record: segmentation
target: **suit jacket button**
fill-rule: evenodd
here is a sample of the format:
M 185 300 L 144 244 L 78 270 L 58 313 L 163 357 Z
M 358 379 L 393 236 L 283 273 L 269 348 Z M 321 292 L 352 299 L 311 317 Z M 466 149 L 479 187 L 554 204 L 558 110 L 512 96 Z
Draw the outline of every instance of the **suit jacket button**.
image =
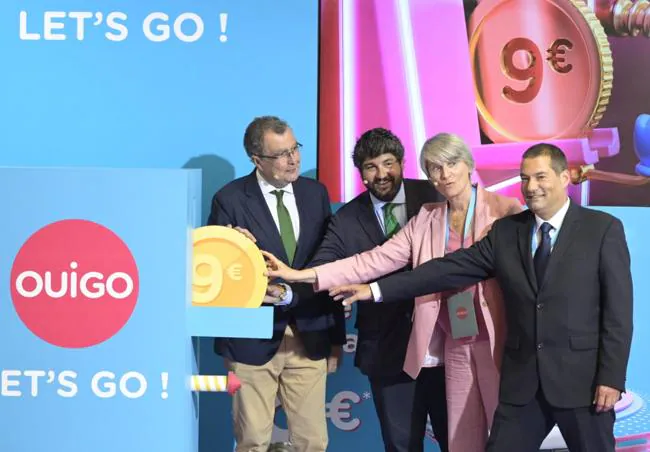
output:
M 540 342 L 540 343 L 537 344 L 537 349 L 540 350 L 544 347 L 544 344 Z
M 544 308 L 544 304 L 542 303 L 538 303 L 536 306 L 537 310 L 542 310 Z

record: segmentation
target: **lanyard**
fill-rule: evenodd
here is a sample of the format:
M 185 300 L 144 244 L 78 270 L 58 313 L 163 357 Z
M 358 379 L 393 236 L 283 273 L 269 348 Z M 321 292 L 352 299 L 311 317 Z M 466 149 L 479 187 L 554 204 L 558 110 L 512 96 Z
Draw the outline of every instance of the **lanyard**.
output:
M 470 225 L 475 213 L 476 195 L 477 190 L 476 186 L 473 186 L 470 201 L 463 231 L 463 237 L 461 237 L 461 248 L 465 247 L 464 246 L 464 241 L 466 237 L 470 231 Z M 449 209 L 447 209 L 447 213 L 446 217 L 447 223 L 445 239 L 445 253 L 447 248 L 449 237 L 449 231 L 450 227 L 449 222 Z

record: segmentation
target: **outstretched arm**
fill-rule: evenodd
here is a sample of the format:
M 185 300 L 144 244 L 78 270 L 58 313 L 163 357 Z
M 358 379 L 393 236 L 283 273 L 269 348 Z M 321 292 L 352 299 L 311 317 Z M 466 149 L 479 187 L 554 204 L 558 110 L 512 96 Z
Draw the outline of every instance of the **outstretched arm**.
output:
M 340 231 L 330 229 L 317 255 L 310 265 L 320 262 L 329 262 L 302 270 L 292 269 L 271 254 L 263 251 L 268 263 L 268 276 L 291 282 L 314 283 L 317 291 L 326 290 L 336 285 L 346 284 L 370 281 L 400 269 L 409 264 L 411 259 L 412 238 L 412 232 L 415 222 L 412 220 L 394 236 L 382 245 L 368 251 L 347 258 L 341 259 L 344 250 L 340 248 L 338 235 Z
M 413 230 L 417 217 L 413 217 L 401 230 L 385 243 L 370 250 L 350 257 L 313 268 L 316 274 L 316 290 L 325 290 L 338 285 L 371 281 L 402 268 L 411 263 Z
M 471 247 L 462 249 L 441 258 L 431 260 L 408 272 L 401 272 L 378 281 L 378 294 L 373 295 L 369 285 L 344 285 L 331 289 L 329 294 L 338 300 L 342 298 L 345 306 L 357 301 L 372 300 L 386 302 L 391 302 L 464 287 L 471 285 L 494 276 L 495 266 L 494 243 L 496 239 L 495 228 L 492 228 L 489 234 Z

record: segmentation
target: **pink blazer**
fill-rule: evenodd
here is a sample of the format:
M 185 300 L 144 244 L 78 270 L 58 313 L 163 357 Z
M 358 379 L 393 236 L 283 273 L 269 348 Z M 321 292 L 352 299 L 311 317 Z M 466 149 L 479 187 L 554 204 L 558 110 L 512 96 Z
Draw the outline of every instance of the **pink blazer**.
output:
M 418 214 L 414 217 L 394 236 L 382 245 L 363 253 L 342 260 L 316 267 L 317 279 L 316 290 L 327 290 L 335 286 L 373 281 L 410 263 L 415 267 L 431 259 L 443 256 L 445 245 L 445 231 L 447 223 L 447 202 L 424 204 Z M 419 373 L 431 340 L 440 309 L 441 294 L 437 293 L 416 298 L 412 329 L 405 359 L 404 371 L 415 379 Z M 487 327 L 493 358 L 497 366 L 500 367 L 502 349 L 505 338 L 505 319 L 502 296 L 499 286 L 493 278 L 478 284 L 478 294 L 481 308 Z M 476 242 L 486 235 L 494 221 L 505 216 L 520 212 L 522 208 L 516 199 L 507 197 L 489 192 L 478 187 L 473 231 Z

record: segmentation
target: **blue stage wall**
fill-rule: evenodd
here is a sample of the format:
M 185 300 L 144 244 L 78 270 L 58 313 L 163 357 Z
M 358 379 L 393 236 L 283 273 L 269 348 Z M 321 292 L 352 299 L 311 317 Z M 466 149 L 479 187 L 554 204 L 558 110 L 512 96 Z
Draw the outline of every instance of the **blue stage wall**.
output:
M 204 172 L 205 193 L 212 193 L 225 182 L 250 172 L 251 166 L 245 155 L 241 140 L 245 127 L 255 115 L 279 114 L 293 125 L 298 139 L 304 146 L 303 171 L 313 175 L 316 165 L 317 37 L 318 11 L 316 2 L 293 0 L 278 2 L 263 0 L 152 0 L 148 1 L 100 0 L 92 2 L 77 0 L 7 0 L 0 3 L 0 53 L 3 69 L 0 74 L 0 165 L 202 168 Z M 173 34 L 173 24 L 180 16 L 183 23 L 180 30 L 188 36 L 196 32 L 195 17 L 203 22 L 203 35 L 193 42 L 183 42 Z M 106 24 L 109 16 L 129 32 L 123 40 L 113 41 L 106 37 L 117 34 Z M 64 27 L 50 32 L 65 40 L 47 40 L 44 29 L 47 21 Z M 77 39 L 79 15 L 73 13 L 90 12 L 94 18 L 85 20 L 82 39 Z M 164 26 L 172 29 L 167 41 L 152 41 L 165 32 Z M 221 13 L 227 14 L 225 33 L 221 33 Z M 26 13 L 24 30 L 21 35 L 21 11 Z M 181 16 L 187 13 L 195 14 L 186 20 Z M 158 19 L 164 13 L 169 20 Z M 147 18 L 153 18 L 146 27 Z

